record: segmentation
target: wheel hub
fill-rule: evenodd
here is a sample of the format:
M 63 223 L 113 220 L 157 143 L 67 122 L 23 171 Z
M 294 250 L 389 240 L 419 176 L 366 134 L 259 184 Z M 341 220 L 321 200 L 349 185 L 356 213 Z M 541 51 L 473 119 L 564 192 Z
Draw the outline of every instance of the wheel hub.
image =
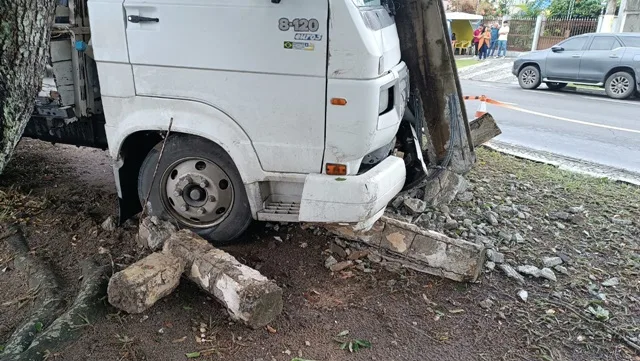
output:
M 232 185 L 226 173 L 214 163 L 205 159 L 191 158 L 179 160 L 169 167 L 163 176 L 162 181 L 163 199 L 165 206 L 174 217 L 181 222 L 191 227 L 202 228 L 208 228 L 221 222 L 230 212 L 233 202 L 234 193 Z
M 625 93 L 628 89 L 629 87 L 629 83 L 627 79 L 623 77 L 617 77 L 611 81 L 611 86 L 610 84 L 611 91 L 617 94 L 621 94 Z

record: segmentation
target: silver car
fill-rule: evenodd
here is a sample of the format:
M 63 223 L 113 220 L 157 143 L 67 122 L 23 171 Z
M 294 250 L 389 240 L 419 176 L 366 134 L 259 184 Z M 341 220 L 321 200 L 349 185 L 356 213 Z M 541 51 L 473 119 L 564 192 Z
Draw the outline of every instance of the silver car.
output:
M 514 61 L 512 73 L 517 76 L 520 86 L 525 89 L 535 89 L 543 82 L 552 90 L 562 89 L 569 83 L 603 87 L 610 98 L 625 99 L 635 94 L 640 98 L 640 33 L 592 33 L 571 37 L 546 50 L 535 51 L 523 54 Z

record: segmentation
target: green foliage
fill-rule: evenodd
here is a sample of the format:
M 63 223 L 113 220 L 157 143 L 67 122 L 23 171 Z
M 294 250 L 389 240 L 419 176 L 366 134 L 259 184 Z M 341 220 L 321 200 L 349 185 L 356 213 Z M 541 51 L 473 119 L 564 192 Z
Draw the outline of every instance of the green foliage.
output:
M 366 340 L 358 339 L 347 339 L 344 337 L 349 334 L 349 330 L 344 330 L 337 334 L 334 340 L 340 344 L 340 350 L 347 350 L 350 352 L 356 352 L 363 348 L 371 348 L 372 345 L 370 341 Z
M 189 359 L 198 358 L 202 355 L 201 354 L 200 352 L 193 352 L 189 353 L 186 353 L 185 356 Z
M 547 0 L 529 0 L 523 4 L 518 5 L 517 8 L 521 11 L 519 11 L 518 15 L 524 17 L 536 17 L 542 13 L 546 9 L 547 5 Z
M 571 18 L 596 18 L 601 14 L 602 6 L 600 0 L 574 0 L 574 6 L 571 14 Z M 569 10 L 572 0 L 552 0 L 552 1 L 548 9 L 550 18 L 567 18 L 569 15 Z

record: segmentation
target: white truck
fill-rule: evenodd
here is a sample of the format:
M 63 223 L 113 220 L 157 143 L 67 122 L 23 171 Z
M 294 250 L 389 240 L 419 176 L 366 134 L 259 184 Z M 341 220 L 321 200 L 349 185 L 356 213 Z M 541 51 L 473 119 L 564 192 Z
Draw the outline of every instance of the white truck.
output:
M 409 96 L 409 73 L 402 60 L 398 35 L 392 14 L 377 0 L 137 0 L 59 0 L 51 45 L 51 78 L 49 87 L 41 93 L 33 117 L 23 135 L 53 142 L 108 149 L 112 158 L 122 221 L 140 212 L 146 199 L 147 213 L 172 220 L 217 243 L 233 240 L 243 233 L 253 219 L 263 221 L 350 223 L 366 228 L 382 215 L 388 202 L 409 182 L 426 174 L 416 135 L 421 130 L 402 121 Z M 408 181 L 406 167 L 414 168 Z

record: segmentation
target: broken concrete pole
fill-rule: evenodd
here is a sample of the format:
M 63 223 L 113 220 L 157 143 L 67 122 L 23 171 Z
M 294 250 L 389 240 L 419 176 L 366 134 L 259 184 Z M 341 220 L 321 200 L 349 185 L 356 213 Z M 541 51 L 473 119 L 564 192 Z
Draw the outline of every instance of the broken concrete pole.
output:
M 185 274 L 194 282 L 224 305 L 232 318 L 243 323 L 252 328 L 260 328 L 272 322 L 282 311 L 283 306 L 282 289 L 257 271 L 238 262 L 234 257 L 223 251 L 215 248 L 205 240 L 188 230 L 181 230 L 170 237 L 165 243 L 164 252 L 179 258 L 185 262 Z
M 140 225 L 138 237 L 138 242 L 142 247 L 148 248 L 154 251 L 162 249 L 164 243 L 171 235 L 177 231 L 177 228 L 169 222 L 161 220 L 155 216 L 147 217 L 143 219 Z
M 473 146 L 477 147 L 485 143 L 494 138 L 502 133 L 495 120 L 488 112 L 480 117 L 472 120 L 469 124 Z
M 443 234 L 420 228 L 420 227 L 383 216 L 374 226 L 371 230 L 364 232 L 355 232 L 347 226 L 326 227 L 333 233 L 341 237 L 369 245 L 385 259 L 398 262 L 404 267 L 458 281 L 476 281 L 480 274 L 486 257 L 485 247 L 470 242 L 450 238 Z
M 117 308 L 133 314 L 144 312 L 162 298 L 168 295 L 177 287 L 184 268 L 184 262 L 179 258 L 160 253 L 154 253 L 124 269 L 117 273 L 110 279 L 107 290 L 109 303 Z
M 444 204 L 448 204 L 455 198 L 457 194 L 466 191 L 468 184 L 467 180 L 462 176 L 449 170 L 444 170 L 432 179 L 428 180 L 424 186 L 424 201 L 428 203 L 431 206 L 438 206 Z

